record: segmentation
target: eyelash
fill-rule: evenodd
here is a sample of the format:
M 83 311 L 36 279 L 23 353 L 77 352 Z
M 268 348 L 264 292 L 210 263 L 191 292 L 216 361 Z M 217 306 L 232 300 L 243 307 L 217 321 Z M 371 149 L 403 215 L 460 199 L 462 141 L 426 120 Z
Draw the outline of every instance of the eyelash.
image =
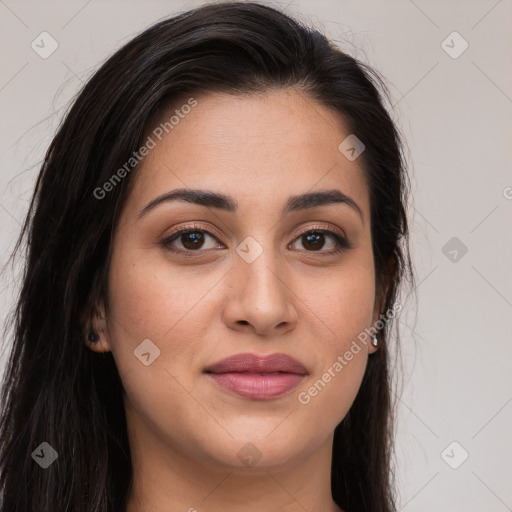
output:
M 205 233 L 213 237 L 220 243 L 216 234 L 210 230 L 194 225 L 179 229 L 159 242 L 162 247 L 168 251 L 189 257 L 197 257 L 205 250 L 197 249 L 199 250 L 177 249 L 171 248 L 170 244 L 177 239 L 180 235 L 188 233 Z M 327 234 L 332 236 L 337 244 L 336 249 L 329 251 L 307 251 L 305 252 L 313 253 L 318 252 L 328 256 L 338 254 L 345 250 L 353 248 L 352 247 L 351 243 L 344 237 L 333 230 L 313 226 L 299 233 L 293 241 L 307 234 L 318 233 Z

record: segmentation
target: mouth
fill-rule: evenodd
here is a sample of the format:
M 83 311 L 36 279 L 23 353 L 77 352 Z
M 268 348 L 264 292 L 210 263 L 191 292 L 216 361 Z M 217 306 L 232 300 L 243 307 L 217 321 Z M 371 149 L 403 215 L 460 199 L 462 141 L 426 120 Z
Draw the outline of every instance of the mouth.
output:
M 263 356 L 252 354 L 239 354 L 216 362 L 204 370 L 205 374 L 224 390 L 235 395 L 254 400 L 267 400 L 279 397 L 290 392 L 298 386 L 309 373 L 304 365 L 295 359 L 285 354 L 274 354 Z

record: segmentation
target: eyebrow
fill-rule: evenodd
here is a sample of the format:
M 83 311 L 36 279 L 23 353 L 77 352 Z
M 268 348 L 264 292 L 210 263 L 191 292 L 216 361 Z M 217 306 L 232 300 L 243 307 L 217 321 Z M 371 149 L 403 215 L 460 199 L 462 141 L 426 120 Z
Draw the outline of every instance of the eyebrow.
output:
M 176 189 L 158 196 L 149 202 L 141 211 L 137 217 L 140 218 L 163 203 L 180 200 L 207 207 L 212 207 L 232 213 L 236 213 L 238 206 L 237 201 L 233 198 L 224 194 L 206 190 L 192 189 Z M 359 217 L 363 220 L 363 215 L 361 210 L 355 201 L 350 197 L 336 189 L 332 189 L 290 196 L 288 199 L 281 212 L 283 216 L 289 213 L 332 204 L 345 204 L 349 206 L 358 213 Z

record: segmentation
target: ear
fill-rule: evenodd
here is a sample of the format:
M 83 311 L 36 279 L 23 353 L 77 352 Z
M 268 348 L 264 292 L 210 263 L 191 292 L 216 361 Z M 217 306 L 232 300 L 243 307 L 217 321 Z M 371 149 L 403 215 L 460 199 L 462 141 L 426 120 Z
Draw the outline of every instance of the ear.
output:
M 379 327 L 381 327 L 379 320 L 382 320 L 382 315 L 385 315 L 384 306 L 385 308 L 387 294 L 395 274 L 396 265 L 393 257 L 388 260 L 388 273 L 384 277 L 381 285 L 377 287 L 376 291 L 373 315 L 372 318 L 372 326 L 377 332 L 377 338 L 379 343 L 376 348 L 372 343 L 370 343 L 368 352 L 371 354 L 377 351 L 380 345 L 383 341 Z M 373 343 L 373 336 L 371 341 Z
M 382 342 L 382 335 L 379 328 L 380 324 L 379 319 L 381 318 L 382 310 L 382 306 L 383 302 L 381 296 L 386 294 L 376 294 L 374 310 L 372 317 L 371 332 L 375 332 L 378 340 L 378 345 L 376 346 L 373 345 L 374 339 L 372 335 L 368 347 L 368 353 L 371 354 L 375 353 L 379 348 L 379 347 Z
M 86 325 L 86 339 L 85 341 L 88 347 L 93 351 L 98 353 L 111 351 L 109 336 L 105 311 L 105 309 L 102 302 L 93 307 L 91 313 L 88 315 L 89 319 Z
M 368 353 L 371 354 L 375 353 L 379 348 L 381 341 L 382 343 L 382 338 L 376 325 L 379 319 L 381 312 L 381 302 L 376 296 L 374 311 L 372 316 L 371 333 L 377 331 L 376 336 L 377 334 L 378 345 L 374 347 L 373 342 L 374 340 L 373 335 L 370 339 L 370 343 L 368 345 Z

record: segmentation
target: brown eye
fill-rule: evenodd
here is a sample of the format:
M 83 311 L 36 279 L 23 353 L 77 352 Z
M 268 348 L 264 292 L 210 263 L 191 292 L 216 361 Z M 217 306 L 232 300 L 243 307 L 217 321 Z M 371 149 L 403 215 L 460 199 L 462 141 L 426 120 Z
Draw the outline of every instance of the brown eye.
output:
M 201 249 L 205 250 L 218 247 L 219 243 L 215 244 L 210 242 L 210 247 L 207 246 L 209 237 L 213 241 L 218 241 L 216 237 L 207 230 L 195 228 L 184 228 L 175 232 L 160 242 L 163 247 L 170 251 L 179 253 L 196 252 Z
M 186 233 L 181 233 L 179 239 L 183 246 L 188 250 L 192 250 L 200 248 L 204 245 L 204 234 L 201 232 L 184 232 Z
M 315 231 L 314 232 L 310 232 L 306 234 L 302 235 L 301 239 L 304 247 L 309 250 L 320 250 L 325 244 L 325 235 L 323 232 Z
M 330 230 L 324 230 L 314 229 L 303 233 L 295 240 L 299 240 L 303 247 L 307 252 L 336 253 L 344 249 L 347 249 L 351 247 L 347 239 L 335 232 Z M 327 250 L 321 250 L 327 247 Z
M 187 256 L 198 255 L 209 249 L 221 249 L 225 247 L 218 239 L 215 235 L 208 230 L 195 227 L 185 227 L 176 231 L 161 241 L 160 245 L 169 251 Z M 328 229 L 311 229 L 300 234 L 290 246 L 291 248 L 328 255 L 338 253 L 345 249 L 352 248 L 347 239 L 338 233 Z M 302 247 L 294 247 L 298 240 Z

